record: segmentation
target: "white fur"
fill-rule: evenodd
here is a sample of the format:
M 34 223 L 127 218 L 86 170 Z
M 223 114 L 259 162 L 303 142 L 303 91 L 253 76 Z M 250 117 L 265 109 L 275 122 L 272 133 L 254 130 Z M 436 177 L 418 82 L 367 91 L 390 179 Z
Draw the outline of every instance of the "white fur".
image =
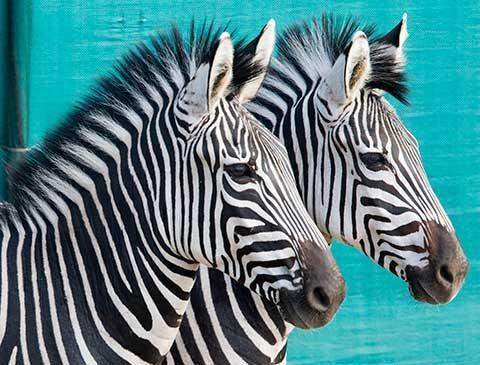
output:
M 262 68 L 262 73 L 248 82 L 239 92 L 238 97 L 242 103 L 252 99 L 255 97 L 262 84 L 272 57 L 275 45 L 275 31 L 276 23 L 272 18 L 264 28 L 261 35 L 260 35 L 252 62 L 259 64 Z
M 350 49 L 347 55 L 343 53 L 338 57 L 328 75 L 326 76 L 323 90 L 325 98 L 339 105 L 343 105 L 350 101 L 354 96 L 364 85 L 368 77 L 370 69 L 370 50 L 367 37 L 364 32 L 358 31 L 353 35 Z M 361 67 L 360 74 L 353 85 L 349 85 L 354 71 L 359 64 Z
M 233 56 L 234 54 L 233 45 L 229 34 L 225 32 L 220 36 L 220 41 L 211 66 L 210 72 L 208 92 L 208 104 L 209 110 L 212 110 L 223 96 L 227 88 L 230 84 L 233 76 Z
M 399 38 L 399 47 L 402 48 L 409 35 L 407 29 L 407 13 L 404 13 L 402 17 L 402 25 Z
M 193 128 L 201 120 L 202 116 L 214 109 L 220 99 L 224 97 L 233 77 L 233 45 L 229 34 L 224 32 L 220 37 L 218 46 L 211 65 L 208 63 L 204 63 L 199 66 L 191 80 L 185 86 L 179 97 L 178 104 L 185 112 L 175 111 L 182 114 L 182 118 L 190 123 Z

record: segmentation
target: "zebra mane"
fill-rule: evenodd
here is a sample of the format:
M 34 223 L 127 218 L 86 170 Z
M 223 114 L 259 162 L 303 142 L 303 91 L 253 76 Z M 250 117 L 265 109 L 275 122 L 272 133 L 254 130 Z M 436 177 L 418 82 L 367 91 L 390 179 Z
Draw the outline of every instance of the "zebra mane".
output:
M 390 94 L 404 104 L 408 104 L 407 96 L 408 92 L 407 82 L 403 61 L 397 58 L 394 52 L 389 52 L 389 45 L 382 41 L 382 35 L 376 35 L 376 26 L 372 24 L 362 26 L 359 20 L 352 17 L 340 18 L 324 13 L 320 19 L 314 18 L 311 23 L 305 21 L 289 27 L 279 35 L 277 42 L 280 63 L 285 63 L 300 73 L 306 73 L 311 77 L 322 78 L 341 54 L 348 48 L 353 35 L 356 31 L 361 30 L 367 35 L 370 45 L 370 54 L 371 70 L 365 88 L 382 90 Z
M 120 109 L 124 106 L 142 114 L 139 98 L 149 99 L 149 88 L 155 88 L 160 95 L 165 95 L 164 89 L 166 84 L 176 92 L 192 78 L 196 70 L 202 63 L 211 62 L 215 53 L 221 33 L 227 30 L 228 26 L 216 26 L 213 21 L 204 21 L 198 26 L 192 18 L 189 31 L 184 35 L 178 26 L 172 25 L 169 30 L 151 36 L 148 42 L 141 42 L 123 56 L 106 76 L 100 79 L 87 95 L 73 109 L 56 128 L 49 132 L 41 144 L 29 150 L 21 161 L 6 167 L 11 187 L 10 200 L 18 205 L 30 199 L 24 194 L 27 190 L 42 195 L 42 190 L 39 186 L 37 177 L 48 172 L 69 177 L 58 166 L 58 160 L 68 156 L 64 146 L 73 143 L 89 148 L 93 148 L 80 136 L 81 129 L 87 129 L 111 139 L 112 135 L 92 119 L 91 115 L 103 115 L 109 117 L 128 130 L 132 128 Z M 247 63 L 235 65 L 235 88 L 239 88 L 258 72 L 255 67 Z M 244 47 L 245 39 L 237 40 L 235 32 L 230 32 L 236 48 Z

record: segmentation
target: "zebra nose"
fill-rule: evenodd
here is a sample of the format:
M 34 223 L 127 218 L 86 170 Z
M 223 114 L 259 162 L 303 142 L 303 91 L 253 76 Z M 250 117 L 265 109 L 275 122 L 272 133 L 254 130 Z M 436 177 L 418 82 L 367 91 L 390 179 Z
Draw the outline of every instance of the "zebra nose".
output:
M 345 298 L 346 290 L 346 285 L 344 280 L 340 273 L 331 253 L 329 249 L 323 250 L 315 249 L 307 255 L 306 265 L 307 264 L 305 275 L 305 294 L 308 305 L 315 310 L 326 314 L 330 313 L 333 315 L 337 310 Z
M 430 263 L 434 278 L 439 286 L 448 292 L 457 291 L 463 282 L 468 270 L 468 263 L 459 242 L 457 238 L 453 233 L 448 231 L 443 227 L 435 223 L 430 222 L 429 227 L 432 234 L 432 239 L 430 243 Z
M 454 274 L 452 273 L 452 269 L 450 268 L 448 264 L 446 265 L 442 265 L 439 270 L 438 269 L 437 276 L 439 281 L 444 281 L 446 286 L 449 285 L 453 284 L 454 280 Z
M 326 293 L 325 289 L 320 286 L 316 286 L 318 287 L 313 287 L 307 290 L 307 299 L 310 306 L 320 312 L 326 312 L 330 306 L 331 302 L 330 296 Z
M 422 269 L 407 267 L 407 277 L 412 295 L 418 300 L 434 304 L 450 302 L 458 293 L 462 287 L 463 283 L 468 271 L 468 261 L 455 234 L 444 227 L 434 222 L 429 222 L 428 227 L 431 234 L 428 242 L 429 260 L 429 264 Z
M 340 272 L 330 251 L 325 244 L 321 246 L 312 241 L 308 240 L 300 243 L 301 250 L 298 255 L 302 260 L 302 289 L 293 291 L 285 289 L 280 291 L 280 300 L 278 305 L 284 319 L 296 326 L 303 328 L 316 328 L 324 326 L 332 320 L 344 299 L 346 290 L 346 284 Z
M 320 284 L 308 281 L 306 287 L 306 298 L 308 303 L 311 308 L 319 312 L 325 313 L 330 312 L 335 313 L 345 298 L 346 289 L 345 280 L 339 276 L 331 280 L 327 280 L 327 284 Z
M 435 277 L 438 283 L 446 290 L 448 290 L 462 283 L 468 271 L 468 263 L 466 259 L 463 255 L 457 255 L 453 258 L 449 257 L 447 260 L 442 260 L 436 263 L 433 263 L 435 272 Z

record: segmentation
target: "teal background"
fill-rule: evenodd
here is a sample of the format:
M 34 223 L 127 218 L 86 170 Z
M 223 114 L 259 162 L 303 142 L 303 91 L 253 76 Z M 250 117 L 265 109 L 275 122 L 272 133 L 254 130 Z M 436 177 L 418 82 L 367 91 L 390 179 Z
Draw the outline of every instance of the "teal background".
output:
M 280 29 L 295 21 L 321 14 L 324 9 L 342 15 L 353 14 L 365 21 L 376 23 L 381 31 L 386 31 L 398 23 L 403 12 L 407 10 L 410 37 L 406 47 L 411 90 L 411 107 L 404 107 L 394 103 L 406 125 L 418 139 L 430 181 L 453 221 L 470 262 L 470 271 L 463 289 L 453 302 L 445 306 L 430 306 L 415 302 L 410 298 L 405 284 L 352 249 L 338 244 L 333 248 L 348 284 L 348 296 L 334 322 L 326 328 L 309 332 L 297 331 L 290 338 L 288 356 L 289 364 L 480 364 L 480 256 L 477 244 L 480 226 L 480 1 L 296 1 L 278 0 L 261 2 L 193 0 L 171 2 L 154 0 L 22 0 L 15 2 L 15 38 L 17 55 L 15 61 L 20 67 L 22 122 L 25 127 L 23 143 L 27 146 L 38 144 L 44 136 L 88 89 L 131 44 L 144 38 L 154 30 L 167 27 L 173 21 L 186 28 L 193 14 L 198 19 L 215 17 L 221 24 L 228 21 L 242 33 L 255 35 L 269 18 L 275 18 Z M 0 57 L 0 94 L 1 160 L 10 155 L 12 122 L 7 103 L 12 93 L 6 59 L 4 22 L 0 21 L 0 48 L 4 57 Z M 5 5 L 0 5 L 0 20 L 5 16 Z

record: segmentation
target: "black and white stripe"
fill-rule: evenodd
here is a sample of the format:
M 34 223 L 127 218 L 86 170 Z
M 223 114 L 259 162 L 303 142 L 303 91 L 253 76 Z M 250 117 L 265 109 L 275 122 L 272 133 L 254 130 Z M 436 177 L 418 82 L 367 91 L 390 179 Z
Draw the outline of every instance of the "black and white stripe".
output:
M 247 108 L 282 140 L 287 150 L 301 196 L 308 210 L 326 237 L 354 246 L 380 265 L 408 282 L 412 294 L 416 299 L 430 303 L 449 302 L 461 287 L 468 266 L 449 219 L 432 190 L 422 165 L 417 142 L 407 130 L 382 94 L 386 92 L 406 103 L 403 45 L 407 36 L 406 17 L 389 33 L 381 37 L 373 36 L 374 27 L 368 26 L 359 33 L 359 23 L 352 19 L 338 21 L 329 16 L 323 16 L 320 20 L 290 27 L 280 37 L 278 58 L 257 97 Z M 174 346 L 167 358 L 169 363 L 207 363 L 260 364 L 281 363 L 285 361 L 286 339 L 291 326 L 281 321 L 272 305 L 237 285 L 220 273 L 202 269 L 193 291 L 191 303 Z
M 299 318 L 301 325 L 319 326 L 332 317 L 344 297 L 344 284 L 325 241 L 303 206 L 284 147 L 242 107 L 239 101 L 253 97 L 260 85 L 271 54 L 264 52 L 258 60 L 259 69 L 228 97 L 224 97 L 232 79 L 233 47 L 229 35 L 204 24 L 200 32 L 192 30 L 190 39 L 184 40 L 176 28 L 153 39 L 151 46 L 141 45 L 118 66 L 115 74 L 104 80 L 94 95 L 69 116 L 63 127 L 53 132 L 40 148 L 28 154 L 25 162 L 11 173 L 13 202 L 2 204 L 0 214 L 0 357 L 2 363 L 89 364 L 160 364 L 174 340 L 200 264 L 220 270 L 278 306 L 285 318 Z M 324 288 L 333 304 L 321 311 L 305 298 L 310 289 Z M 324 259 L 321 270 L 309 261 Z

